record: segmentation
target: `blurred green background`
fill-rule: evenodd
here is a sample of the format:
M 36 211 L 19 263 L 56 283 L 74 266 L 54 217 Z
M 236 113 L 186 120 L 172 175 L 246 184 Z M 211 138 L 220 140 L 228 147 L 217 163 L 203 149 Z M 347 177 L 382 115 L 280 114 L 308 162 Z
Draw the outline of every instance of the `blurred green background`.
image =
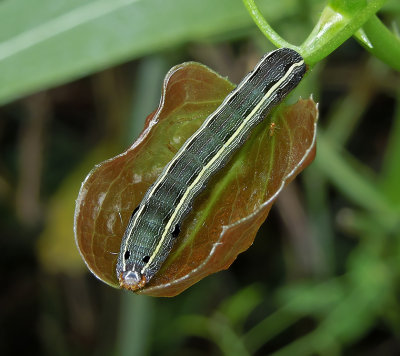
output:
M 1 0 L 0 5 L 0 242 L 1 251 L 0 348 L 2 354 L 81 355 L 296 355 L 399 355 L 400 349 L 400 75 L 369 54 L 355 40 L 349 40 L 314 69 L 297 92 L 305 98 L 312 94 L 320 104 L 319 135 L 316 160 L 280 196 L 252 247 L 238 258 L 229 270 L 209 277 L 172 299 L 144 297 L 110 288 L 88 273 L 75 247 L 73 225 L 75 201 L 82 181 L 94 165 L 121 152 L 133 142 L 142 128 L 146 116 L 157 107 L 163 78 L 171 66 L 189 59 L 202 62 L 237 83 L 272 46 L 258 31 L 240 0 Z M 307 37 L 325 4 L 316 0 L 258 0 L 259 7 L 275 29 L 291 43 L 299 44 Z M 393 31 L 400 23 L 400 3 L 392 0 L 378 14 Z

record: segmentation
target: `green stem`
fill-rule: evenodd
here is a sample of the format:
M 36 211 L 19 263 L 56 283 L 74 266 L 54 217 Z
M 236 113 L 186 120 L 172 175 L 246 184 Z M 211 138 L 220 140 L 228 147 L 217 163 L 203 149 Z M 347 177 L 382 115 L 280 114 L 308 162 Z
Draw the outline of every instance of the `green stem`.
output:
M 386 0 L 370 0 L 365 5 L 355 9 L 350 13 L 345 6 L 341 7 L 337 5 L 342 1 L 333 1 L 325 7 L 317 24 L 305 42 L 301 45 L 301 52 L 307 63 L 312 66 L 327 56 L 337 48 L 349 38 L 383 6 Z
M 296 50 L 302 54 L 308 65 L 313 66 L 331 53 L 350 37 L 373 16 L 384 4 L 386 0 L 380 0 L 358 1 L 350 4 L 345 0 L 331 0 L 327 6 L 323 10 L 319 20 L 307 39 L 300 47 L 295 46 L 287 42 L 276 32 L 272 28 L 264 18 L 254 1 L 256 0 L 242 0 L 254 22 L 255 22 L 263 34 L 277 47 L 288 47 Z M 386 43 L 394 43 L 393 35 L 386 29 L 382 24 L 382 29 L 378 30 L 384 33 L 378 39 L 384 38 L 387 41 L 380 46 L 379 52 L 383 52 Z M 365 26 L 372 31 L 376 31 L 379 25 L 373 19 L 371 23 Z M 387 55 L 389 58 L 392 54 Z
M 279 48 L 284 47 L 291 48 L 299 51 L 298 47 L 297 47 L 284 40 L 277 32 L 275 32 L 265 19 L 258 8 L 254 1 L 255 0 L 242 0 L 254 22 L 265 36 L 267 38 L 276 46 Z
M 400 38 L 388 30 L 386 26 L 381 22 L 377 16 L 372 16 L 355 35 L 358 41 L 371 53 L 396 70 L 400 72 Z

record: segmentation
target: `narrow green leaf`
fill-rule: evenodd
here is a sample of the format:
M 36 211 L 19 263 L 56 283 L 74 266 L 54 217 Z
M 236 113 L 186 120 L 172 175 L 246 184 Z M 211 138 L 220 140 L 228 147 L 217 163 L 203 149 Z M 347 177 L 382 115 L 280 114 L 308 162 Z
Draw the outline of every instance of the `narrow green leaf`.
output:
M 376 182 L 366 174 L 360 174 L 361 163 L 357 163 L 357 170 L 353 167 L 349 156 L 346 157 L 342 151 L 340 154 L 333 144 L 319 132 L 318 147 L 318 153 L 315 162 L 319 169 L 321 169 L 335 186 L 346 195 L 355 203 L 370 211 L 374 212 L 393 223 L 395 218 L 393 214 L 391 206 L 384 195 L 377 187 Z M 365 168 L 363 173 L 367 173 Z
M 27 94 L 69 81 L 146 54 L 152 53 L 190 41 L 203 39 L 251 26 L 251 20 L 240 0 L 114 0 L 13 0 L 0 3 L 0 104 L 5 103 Z M 283 6 L 288 6 L 285 1 L 269 7 L 271 12 L 271 17 L 275 19 L 285 13 Z

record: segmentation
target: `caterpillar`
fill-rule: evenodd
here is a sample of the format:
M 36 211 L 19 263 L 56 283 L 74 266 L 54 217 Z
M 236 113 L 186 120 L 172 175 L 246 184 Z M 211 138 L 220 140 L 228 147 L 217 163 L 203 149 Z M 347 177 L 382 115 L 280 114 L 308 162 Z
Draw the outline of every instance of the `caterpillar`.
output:
M 256 66 L 226 98 L 214 112 L 209 115 L 197 131 L 185 142 L 145 194 L 140 204 L 133 212 L 123 236 L 116 266 L 116 272 L 120 286 L 133 291 L 144 287 L 158 271 L 170 252 L 180 234 L 182 223 L 190 210 L 196 197 L 204 189 L 211 177 L 223 167 L 249 136 L 253 128 L 261 122 L 273 108 L 279 104 L 301 81 L 306 71 L 306 64 L 300 54 L 290 48 L 281 48 L 266 54 Z

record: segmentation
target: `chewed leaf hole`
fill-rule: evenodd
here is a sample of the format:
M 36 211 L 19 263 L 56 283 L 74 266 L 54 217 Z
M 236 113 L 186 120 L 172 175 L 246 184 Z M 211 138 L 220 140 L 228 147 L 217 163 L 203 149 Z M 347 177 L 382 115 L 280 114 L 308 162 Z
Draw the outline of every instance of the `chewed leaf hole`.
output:
M 127 250 L 124 255 L 124 259 L 126 260 L 129 259 L 130 255 L 130 251 Z
M 145 263 L 149 262 L 150 258 L 150 256 L 145 256 L 142 261 Z

